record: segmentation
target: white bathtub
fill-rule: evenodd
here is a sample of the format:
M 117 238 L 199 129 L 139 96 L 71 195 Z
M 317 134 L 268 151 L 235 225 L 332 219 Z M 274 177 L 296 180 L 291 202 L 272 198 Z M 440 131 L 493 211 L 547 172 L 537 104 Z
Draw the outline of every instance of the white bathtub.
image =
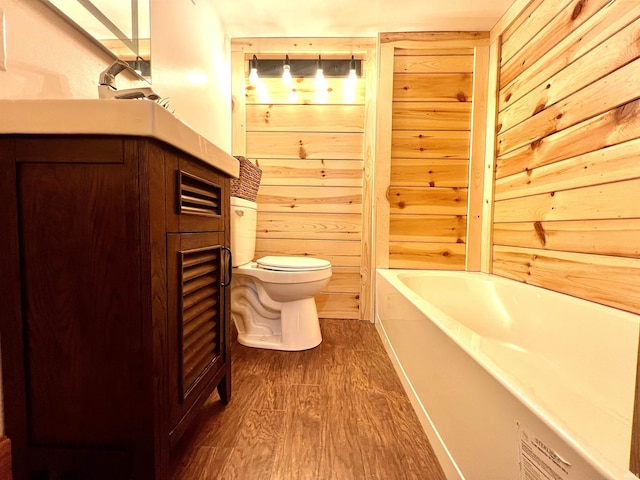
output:
M 448 478 L 472 480 L 579 480 L 636 478 L 628 471 L 640 316 L 491 275 L 461 272 L 436 272 L 379 269 L 376 278 L 376 326 Z

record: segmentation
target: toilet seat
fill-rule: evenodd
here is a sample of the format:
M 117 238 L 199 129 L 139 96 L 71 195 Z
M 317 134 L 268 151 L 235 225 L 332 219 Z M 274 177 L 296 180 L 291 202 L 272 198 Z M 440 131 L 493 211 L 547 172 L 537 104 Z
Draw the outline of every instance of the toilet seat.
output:
M 266 256 L 257 260 L 258 267 L 269 270 L 285 272 L 294 272 L 311 271 L 324 270 L 330 268 L 331 264 L 329 261 L 317 258 L 301 256 L 302 257 L 282 256 Z

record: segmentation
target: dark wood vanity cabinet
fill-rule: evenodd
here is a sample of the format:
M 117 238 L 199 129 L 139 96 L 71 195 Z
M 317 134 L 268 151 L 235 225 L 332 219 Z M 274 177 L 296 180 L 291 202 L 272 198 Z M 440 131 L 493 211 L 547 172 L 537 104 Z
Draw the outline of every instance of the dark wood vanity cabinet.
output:
M 0 135 L 0 330 L 6 435 L 12 440 L 14 480 L 49 478 L 167 480 L 173 448 L 216 386 L 223 402 L 230 398 L 229 293 L 225 285 L 229 278 L 229 177 L 212 166 L 154 139 L 133 137 Z

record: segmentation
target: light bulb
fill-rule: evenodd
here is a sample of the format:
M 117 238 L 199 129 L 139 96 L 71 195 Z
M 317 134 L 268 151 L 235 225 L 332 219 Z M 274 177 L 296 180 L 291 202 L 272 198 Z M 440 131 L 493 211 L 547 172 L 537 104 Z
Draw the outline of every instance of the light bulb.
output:
M 251 68 L 249 79 L 252 84 L 255 85 L 258 83 L 259 79 L 258 75 L 257 68 Z
M 250 62 L 250 72 L 249 79 L 250 81 L 253 85 L 257 85 L 259 80 L 258 71 L 257 72 L 258 66 L 258 60 L 256 55 L 252 55 L 254 56 Z
M 283 70 L 282 79 L 284 83 L 287 87 L 291 87 L 292 83 L 292 78 L 290 70 L 290 65 L 285 65 L 283 66 Z

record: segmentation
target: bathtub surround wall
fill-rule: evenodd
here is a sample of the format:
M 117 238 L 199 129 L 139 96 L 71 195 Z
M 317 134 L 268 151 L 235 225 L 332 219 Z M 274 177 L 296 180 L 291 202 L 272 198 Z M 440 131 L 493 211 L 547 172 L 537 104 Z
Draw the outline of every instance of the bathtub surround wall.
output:
M 263 171 L 258 198 L 258 217 L 256 258 L 269 254 L 286 255 L 307 255 L 326 259 L 332 263 L 333 275 L 327 287 L 316 299 L 320 318 L 364 319 L 371 320 L 371 284 L 370 272 L 372 137 L 372 98 L 375 74 L 374 39 L 234 39 L 232 43 L 234 86 L 234 155 L 244 155 L 256 163 Z M 318 92 L 314 85 L 314 78 L 294 78 L 293 87 L 287 87 L 280 78 L 262 78 L 258 87 L 248 80 L 248 60 L 255 54 L 260 59 L 307 58 L 315 59 L 319 53 L 325 58 L 349 58 L 352 54 L 364 60 L 363 77 L 358 79 L 352 97 L 345 78 L 327 77 L 327 88 Z
M 496 151 L 492 273 L 640 314 L 640 170 L 638 159 L 640 144 L 640 99 L 636 83 L 640 73 L 640 49 L 636 43 L 640 31 L 640 5 L 636 2 L 610 2 L 606 0 L 547 2 L 537 0 L 523 6 L 514 20 L 491 34 L 501 52 L 498 82 Z
M 484 128 L 479 120 L 486 115 L 486 88 L 489 32 L 437 32 L 433 33 L 386 33 L 379 36 L 381 54 L 380 81 L 377 100 L 378 112 L 376 172 L 377 218 L 377 267 L 461 270 L 478 270 L 480 261 L 481 201 L 483 182 Z

